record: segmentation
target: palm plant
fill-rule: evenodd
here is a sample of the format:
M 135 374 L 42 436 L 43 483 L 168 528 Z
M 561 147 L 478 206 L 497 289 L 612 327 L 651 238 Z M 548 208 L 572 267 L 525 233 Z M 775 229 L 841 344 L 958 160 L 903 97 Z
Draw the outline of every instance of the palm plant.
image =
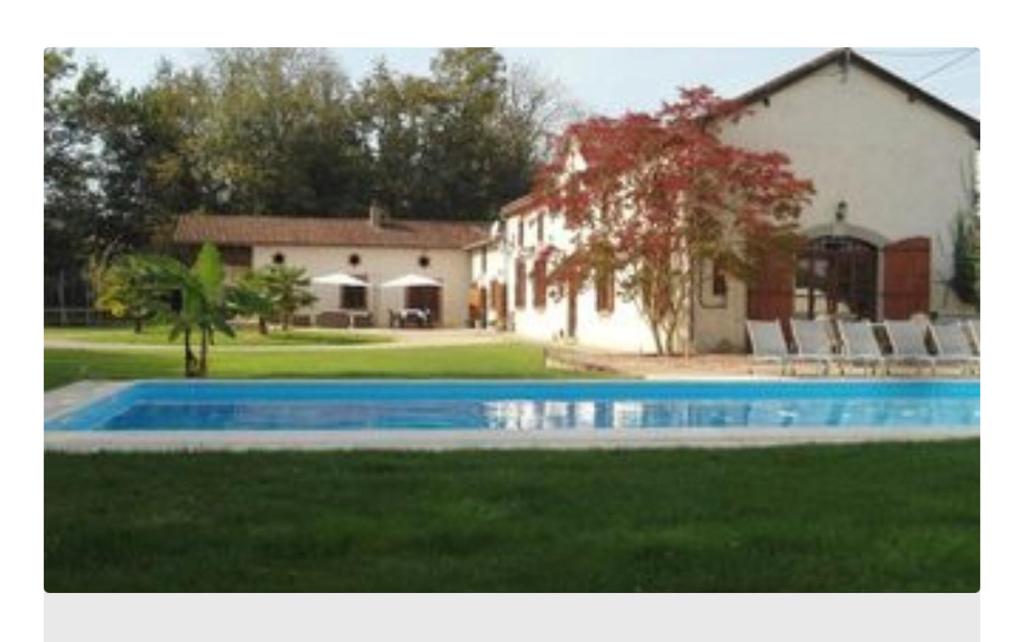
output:
M 268 282 L 265 276 L 265 271 L 249 271 L 236 282 L 225 290 L 225 301 L 231 316 L 257 317 L 260 335 L 269 335 L 267 319 L 275 313 L 276 303 Z
M 155 290 L 161 292 L 172 301 L 168 305 L 171 328 L 168 340 L 173 341 L 183 336 L 186 377 L 205 377 L 208 371 L 208 350 L 216 331 L 234 337 L 234 331 L 227 322 L 230 313 L 225 301 L 224 270 L 220 255 L 214 245 L 206 242 L 201 249 L 191 269 L 171 257 L 149 257 L 144 262 L 146 278 Z M 198 358 L 192 350 L 192 334 L 199 333 L 199 353 Z
M 293 267 L 282 265 L 273 265 L 261 270 L 261 278 L 265 279 L 270 296 L 274 303 L 275 312 L 281 315 L 282 329 L 289 330 L 295 312 L 316 302 L 317 298 L 307 289 L 310 285 L 310 280 L 303 268 Z

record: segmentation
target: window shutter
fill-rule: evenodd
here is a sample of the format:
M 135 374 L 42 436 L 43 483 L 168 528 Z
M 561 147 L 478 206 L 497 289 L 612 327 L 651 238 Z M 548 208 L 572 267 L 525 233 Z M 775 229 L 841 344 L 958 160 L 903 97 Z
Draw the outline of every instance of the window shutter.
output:
M 886 319 L 906 319 L 917 312 L 927 314 L 930 310 L 930 286 L 931 276 L 930 239 L 921 236 L 900 240 L 884 247 L 883 308 L 883 313 Z

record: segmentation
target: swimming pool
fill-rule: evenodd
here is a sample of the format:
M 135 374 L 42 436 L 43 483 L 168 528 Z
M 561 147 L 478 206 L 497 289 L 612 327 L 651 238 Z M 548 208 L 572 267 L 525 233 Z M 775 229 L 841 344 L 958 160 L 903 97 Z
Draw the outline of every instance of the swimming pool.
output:
M 633 381 L 428 381 L 140 381 L 46 421 L 46 431 L 89 431 L 110 433 L 121 431 L 500 431 L 504 432 L 655 430 L 679 428 L 695 429 L 764 428 L 932 428 L 978 430 L 980 413 L 980 385 L 978 381 L 697 381 L 675 382 Z

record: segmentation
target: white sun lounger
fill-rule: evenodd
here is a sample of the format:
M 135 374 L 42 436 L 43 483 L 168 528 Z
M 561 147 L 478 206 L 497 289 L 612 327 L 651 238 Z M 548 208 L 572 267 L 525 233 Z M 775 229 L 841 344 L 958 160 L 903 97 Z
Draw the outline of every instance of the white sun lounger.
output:
M 971 319 L 966 322 L 965 326 L 973 344 L 976 355 L 980 357 L 981 344 L 980 343 L 980 319 Z
M 750 371 L 753 375 L 754 364 L 761 363 L 779 364 L 783 375 L 787 367 L 791 362 L 791 357 L 788 346 L 782 331 L 782 326 L 778 320 L 770 321 L 746 320 L 746 326 L 752 349 Z
M 832 347 L 832 342 L 828 332 L 827 322 L 823 320 L 790 319 L 790 325 L 797 348 L 797 354 L 792 357 L 793 362 L 802 361 L 818 364 L 822 366 L 822 374 L 827 374 L 830 366 L 835 359 Z
M 865 375 L 870 366 L 872 374 L 876 373 L 879 367 L 884 367 L 886 359 L 881 350 L 874 332 L 873 324 L 869 321 L 849 321 L 841 320 L 837 322 L 841 343 L 840 367 L 847 365 L 864 367 Z
M 884 324 L 893 352 L 888 359 L 889 365 L 896 363 L 930 367 L 933 375 L 936 368 L 937 360 L 928 350 L 926 340 L 929 324 L 912 321 L 902 321 L 886 320 Z
M 949 321 L 936 323 L 931 325 L 932 336 L 938 353 L 935 358 L 937 363 L 959 364 L 964 368 L 965 372 L 978 371 L 980 359 L 973 352 L 969 342 L 966 325 L 956 321 Z

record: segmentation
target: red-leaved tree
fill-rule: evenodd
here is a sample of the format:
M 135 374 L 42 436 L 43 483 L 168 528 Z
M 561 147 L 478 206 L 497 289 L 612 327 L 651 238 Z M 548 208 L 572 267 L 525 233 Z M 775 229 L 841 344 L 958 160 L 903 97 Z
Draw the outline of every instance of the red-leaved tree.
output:
M 552 161 L 542 171 L 534 193 L 538 203 L 549 211 L 560 213 L 573 237 L 573 252 L 562 255 L 552 274 L 553 281 L 595 282 L 614 274 L 624 298 L 636 301 L 652 332 L 658 353 L 688 352 L 692 347 L 696 270 L 711 261 L 727 273 L 749 281 L 766 252 L 792 251 L 798 241 L 796 230 L 799 214 L 813 193 L 812 183 L 794 176 L 787 157 L 779 152 L 756 152 L 723 143 L 718 136 L 723 126 L 744 116 L 743 106 L 717 97 L 708 87 L 680 91 L 680 99 L 653 114 L 631 113 L 616 119 L 597 117 L 570 126 L 557 147 Z

